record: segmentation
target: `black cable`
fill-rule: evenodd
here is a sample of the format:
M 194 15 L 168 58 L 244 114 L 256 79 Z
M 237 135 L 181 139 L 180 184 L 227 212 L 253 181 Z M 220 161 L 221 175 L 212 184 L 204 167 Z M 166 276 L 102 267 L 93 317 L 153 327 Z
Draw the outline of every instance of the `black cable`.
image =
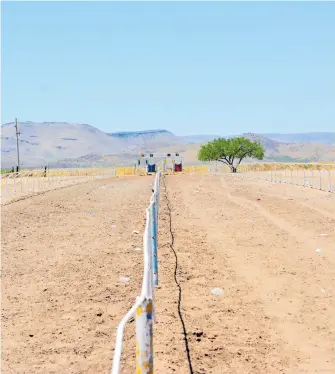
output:
M 169 229 L 171 237 L 171 241 L 169 245 L 174 254 L 175 258 L 175 262 L 174 279 L 177 286 L 179 290 L 178 303 L 178 313 L 181 323 L 183 331 L 183 335 L 185 346 L 186 351 L 190 374 L 194 374 L 188 341 L 187 336 L 187 332 L 186 327 L 183 316 L 181 311 L 182 293 L 182 289 L 177 277 L 178 269 L 179 266 L 178 261 L 178 257 L 176 252 L 174 248 L 174 234 L 172 228 L 172 220 L 170 203 L 166 187 L 165 177 L 163 177 L 165 196 L 166 201 L 169 214 Z

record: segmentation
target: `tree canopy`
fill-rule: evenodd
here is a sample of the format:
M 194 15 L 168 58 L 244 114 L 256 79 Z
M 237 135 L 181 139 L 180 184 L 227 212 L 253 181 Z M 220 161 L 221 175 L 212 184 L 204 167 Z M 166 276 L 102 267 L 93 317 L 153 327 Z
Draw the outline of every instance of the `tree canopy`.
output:
M 214 139 L 206 144 L 202 145 L 198 154 L 198 159 L 201 161 L 218 161 L 226 164 L 230 167 L 232 172 L 236 172 L 238 166 L 244 158 L 248 157 L 255 158 L 260 160 L 263 159 L 265 150 L 261 144 L 257 141 L 251 141 L 250 139 L 243 137 L 236 137 L 227 139 L 223 138 Z

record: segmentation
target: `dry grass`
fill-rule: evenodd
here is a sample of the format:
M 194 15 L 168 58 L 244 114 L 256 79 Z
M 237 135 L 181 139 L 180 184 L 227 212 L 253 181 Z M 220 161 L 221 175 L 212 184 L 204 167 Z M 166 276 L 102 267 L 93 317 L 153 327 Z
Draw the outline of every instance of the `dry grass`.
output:
M 335 163 L 286 163 L 288 164 L 282 163 L 265 163 L 263 164 L 250 164 L 240 165 L 238 169 L 241 172 L 252 171 L 256 171 L 279 170 L 295 170 L 299 169 L 322 170 L 335 170 Z

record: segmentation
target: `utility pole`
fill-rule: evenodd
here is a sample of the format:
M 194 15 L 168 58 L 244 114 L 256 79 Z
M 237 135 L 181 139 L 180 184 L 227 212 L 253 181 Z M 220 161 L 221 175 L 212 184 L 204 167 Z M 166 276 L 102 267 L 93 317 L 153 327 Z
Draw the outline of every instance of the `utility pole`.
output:
M 20 169 L 20 165 L 19 148 L 19 138 L 20 132 L 18 130 L 18 122 L 16 117 L 15 119 L 15 126 L 16 132 L 17 148 L 17 164 L 18 168 L 17 171 L 21 170 Z

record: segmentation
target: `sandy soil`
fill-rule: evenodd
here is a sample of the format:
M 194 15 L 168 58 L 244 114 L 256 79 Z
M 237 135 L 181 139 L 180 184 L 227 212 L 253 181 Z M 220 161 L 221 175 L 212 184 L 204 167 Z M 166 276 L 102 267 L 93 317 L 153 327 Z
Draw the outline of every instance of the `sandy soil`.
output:
M 237 178 L 231 175 L 178 175 L 166 177 L 162 185 L 159 231 L 159 271 L 160 285 L 156 292 L 157 323 L 155 327 L 155 373 L 335 373 L 335 307 L 334 302 L 335 266 L 335 194 L 302 187 Z M 144 214 L 151 192 L 152 177 L 131 177 L 96 181 L 30 198 L 3 207 L 3 247 L 2 251 L 3 273 L 3 373 L 107 373 L 110 367 L 115 339 L 115 327 L 125 312 L 133 303 L 140 290 L 142 273 L 142 253 L 134 249 L 141 246 L 141 235 L 132 234 L 133 230 L 144 231 Z M 130 323 L 126 329 L 122 373 L 134 373 L 134 323 Z M 210 293 L 215 286 L 224 290 L 220 296 Z M 119 277 L 129 277 L 129 282 L 122 283 Z
M 298 186 L 279 185 L 262 181 L 242 180 L 229 175 L 221 176 L 192 176 L 170 177 L 167 181 L 169 198 L 172 206 L 172 223 L 180 271 L 179 278 L 182 285 L 182 309 L 186 326 L 193 371 L 199 373 L 335 373 L 334 335 L 335 319 L 334 307 L 335 263 L 335 195 Z M 184 366 L 181 370 L 177 359 L 182 356 L 182 352 L 174 353 L 174 345 L 163 339 L 161 347 L 169 346 L 173 360 L 165 352 L 157 354 L 157 364 L 161 368 L 171 366 L 177 372 L 189 372 L 184 352 Z M 210 291 L 215 287 L 220 287 L 225 293 L 221 296 L 213 296 Z M 171 321 L 166 321 L 170 328 L 170 334 L 176 338 L 178 330 L 172 331 Z M 161 285 L 162 294 L 171 283 Z M 157 324 L 157 330 L 164 336 L 161 326 Z M 317 247 L 323 250 L 321 254 L 316 252 Z M 179 342 L 184 339 L 179 332 Z
M 113 178 L 70 187 L 19 201 L 2 207 L 2 320 L 3 336 L 2 373 L 106 373 L 110 367 L 115 339 L 115 329 L 121 317 L 133 303 L 140 290 L 142 271 L 142 252 L 135 251 L 135 247 L 142 247 L 142 235 L 132 234 L 134 230 L 143 231 L 146 207 L 151 195 L 152 177 L 132 177 L 131 179 Z M 125 353 L 132 352 L 132 345 L 125 343 Z M 126 283 L 120 281 L 120 277 L 130 278 Z

